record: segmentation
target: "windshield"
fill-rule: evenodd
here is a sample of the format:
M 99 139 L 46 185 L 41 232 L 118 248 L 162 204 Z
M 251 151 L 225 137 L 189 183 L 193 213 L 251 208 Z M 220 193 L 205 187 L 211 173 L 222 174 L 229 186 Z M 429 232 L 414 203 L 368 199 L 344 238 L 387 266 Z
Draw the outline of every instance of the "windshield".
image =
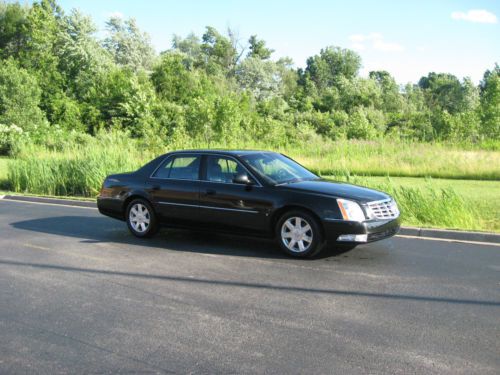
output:
M 251 168 L 255 172 L 273 184 L 279 184 L 307 180 L 318 179 L 319 177 L 315 175 L 297 163 L 287 157 L 277 153 L 270 153 L 265 152 L 261 153 L 254 153 L 242 156 L 242 158 Z

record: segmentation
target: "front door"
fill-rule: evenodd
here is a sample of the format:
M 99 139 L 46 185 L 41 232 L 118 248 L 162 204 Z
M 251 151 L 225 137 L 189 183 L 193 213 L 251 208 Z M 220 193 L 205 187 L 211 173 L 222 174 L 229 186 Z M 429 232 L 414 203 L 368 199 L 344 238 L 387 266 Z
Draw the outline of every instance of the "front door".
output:
M 237 160 L 231 157 L 220 155 L 206 155 L 200 188 L 200 217 L 201 221 L 227 231 L 234 229 L 244 229 L 250 232 L 266 232 L 269 228 L 269 213 L 272 206 L 272 199 L 266 196 L 265 189 L 255 180 L 252 185 L 246 185 L 233 183 L 233 179 L 237 174 L 249 172 Z

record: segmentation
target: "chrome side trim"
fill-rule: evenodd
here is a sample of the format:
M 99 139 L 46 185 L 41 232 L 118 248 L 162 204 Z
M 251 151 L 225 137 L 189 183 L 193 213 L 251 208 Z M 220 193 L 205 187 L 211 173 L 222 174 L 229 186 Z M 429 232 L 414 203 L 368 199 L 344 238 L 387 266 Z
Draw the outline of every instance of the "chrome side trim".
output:
M 240 209 L 226 208 L 210 206 L 196 205 L 178 203 L 166 202 L 160 201 L 159 204 L 177 206 L 193 207 L 200 208 L 211 209 L 225 211 L 243 212 L 248 213 L 252 213 L 256 214 L 260 212 L 259 211 L 248 209 Z
M 322 220 L 330 222 L 351 222 L 362 223 L 366 221 L 367 220 L 361 221 L 352 220 L 348 220 L 333 218 L 325 218 Z
M 179 206 L 192 207 L 199 207 L 199 205 L 188 204 L 176 203 L 160 201 L 157 203 L 167 205 Z
M 202 208 L 218 210 L 227 211 L 243 212 L 247 213 L 251 213 L 255 214 L 259 213 L 259 211 L 247 209 L 242 209 L 224 208 L 220 207 L 206 206 L 201 205 L 198 207 Z

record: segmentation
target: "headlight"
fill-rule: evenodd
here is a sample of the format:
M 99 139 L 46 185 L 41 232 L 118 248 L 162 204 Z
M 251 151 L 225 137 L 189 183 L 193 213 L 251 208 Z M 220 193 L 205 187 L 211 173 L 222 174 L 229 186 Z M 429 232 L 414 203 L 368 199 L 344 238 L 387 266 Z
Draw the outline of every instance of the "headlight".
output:
M 337 199 L 337 203 L 341 212 L 342 216 L 344 220 L 355 221 L 363 221 L 366 219 L 363 211 L 359 204 L 355 202 L 349 200 L 341 199 Z

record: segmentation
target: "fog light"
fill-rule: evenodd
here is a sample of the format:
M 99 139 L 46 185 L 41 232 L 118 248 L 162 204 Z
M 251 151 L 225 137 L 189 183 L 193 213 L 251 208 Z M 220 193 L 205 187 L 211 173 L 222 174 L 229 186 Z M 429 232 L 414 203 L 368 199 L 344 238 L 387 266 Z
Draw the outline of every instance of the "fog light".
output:
M 367 242 L 367 234 L 343 234 L 345 235 L 340 235 L 337 239 L 337 241 L 352 242 Z

